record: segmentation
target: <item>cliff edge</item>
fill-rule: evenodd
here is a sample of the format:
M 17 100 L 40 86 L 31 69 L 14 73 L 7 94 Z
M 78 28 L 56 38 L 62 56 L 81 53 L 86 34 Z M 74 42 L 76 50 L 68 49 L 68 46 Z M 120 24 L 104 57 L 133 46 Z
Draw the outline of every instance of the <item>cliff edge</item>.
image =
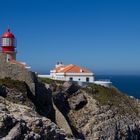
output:
M 9 77 L 5 77 L 0 80 L 0 139 L 5 140 L 51 140 L 49 139 L 56 140 L 79 139 L 82 140 L 136 140 L 140 139 L 140 101 L 137 99 L 128 96 L 122 93 L 115 88 L 108 88 L 100 86 L 94 85 L 90 85 L 82 87 L 77 85 L 70 82 L 56 81 L 48 79 L 37 79 L 37 82 L 34 82 L 35 86 L 35 92 L 33 93 L 30 89 L 30 85 L 25 81 L 19 80 Z
M 114 87 L 110 88 L 103 87 L 101 86 L 93 85 L 82 87 L 80 87 L 71 83 L 67 82 L 59 84 L 57 84 L 49 87 L 52 89 L 53 93 L 53 99 L 54 103 L 65 117 L 66 121 L 67 120 L 75 138 L 89 140 L 136 140 L 140 139 L 140 101 L 137 99 L 128 96 L 122 93 Z

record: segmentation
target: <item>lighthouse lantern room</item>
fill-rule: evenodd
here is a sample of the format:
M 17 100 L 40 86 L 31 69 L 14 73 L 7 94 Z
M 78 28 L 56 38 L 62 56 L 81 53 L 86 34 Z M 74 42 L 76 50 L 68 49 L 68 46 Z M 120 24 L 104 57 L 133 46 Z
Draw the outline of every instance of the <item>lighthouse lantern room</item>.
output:
M 7 61 L 14 60 L 16 60 L 16 49 L 15 51 L 16 45 L 16 41 L 15 37 L 10 31 L 10 29 L 7 29 L 9 30 L 5 33 L 3 35 L 0 40 L 1 43 L 2 53 L 6 53 L 7 55 Z

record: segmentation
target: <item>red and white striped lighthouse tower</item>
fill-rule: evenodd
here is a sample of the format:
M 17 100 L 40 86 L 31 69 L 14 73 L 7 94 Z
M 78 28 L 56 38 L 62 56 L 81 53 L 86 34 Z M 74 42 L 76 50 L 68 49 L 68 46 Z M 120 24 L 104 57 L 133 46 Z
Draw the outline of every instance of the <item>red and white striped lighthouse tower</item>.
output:
M 10 29 L 8 29 L 8 31 L 3 34 L 1 38 L 1 42 L 0 40 L 1 43 L 2 53 L 6 53 L 7 55 L 7 61 L 14 60 L 16 60 L 16 49 L 15 51 L 16 45 L 16 41 L 15 37 L 10 31 Z

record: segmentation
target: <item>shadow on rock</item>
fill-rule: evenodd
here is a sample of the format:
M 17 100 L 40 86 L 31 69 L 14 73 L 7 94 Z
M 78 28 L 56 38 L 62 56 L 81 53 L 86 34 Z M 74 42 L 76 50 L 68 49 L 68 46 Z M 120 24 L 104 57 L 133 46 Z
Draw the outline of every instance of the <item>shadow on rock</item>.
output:
M 36 111 L 41 115 L 50 119 L 54 122 L 55 120 L 55 113 L 52 103 L 52 94 L 51 90 L 48 89 L 44 86 L 46 85 L 40 82 L 37 82 L 35 86 L 35 95 L 31 92 L 28 86 L 27 85 L 28 91 L 28 96 L 30 99 L 34 104 L 36 108 Z
M 78 131 L 69 118 L 68 114 L 71 108 L 70 104 L 69 106 L 68 98 L 69 98 L 75 94 L 77 94 L 75 93 L 79 90 L 79 86 L 76 85 L 72 83 L 68 82 L 64 83 L 63 87 L 61 87 L 61 92 L 58 93 L 54 95 L 53 100 L 53 101 L 55 105 L 63 115 L 67 121 L 72 131 L 73 135 L 75 138 L 79 138 L 83 140 L 85 139 L 82 133 L 78 132 Z M 77 102 L 77 106 L 75 105 L 78 111 L 78 107 L 79 109 L 82 108 L 86 103 L 85 99 L 84 101 L 83 99 L 80 103 L 80 99 L 78 104 Z

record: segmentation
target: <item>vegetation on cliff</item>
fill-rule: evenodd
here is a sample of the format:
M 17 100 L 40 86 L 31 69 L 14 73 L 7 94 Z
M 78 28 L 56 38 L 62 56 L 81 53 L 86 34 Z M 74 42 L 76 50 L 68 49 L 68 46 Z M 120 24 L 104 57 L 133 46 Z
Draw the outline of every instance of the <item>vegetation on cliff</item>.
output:
M 1 79 L 0 80 L 0 84 L 1 86 L 5 86 L 9 88 L 13 89 L 17 91 L 24 92 L 28 91 L 27 90 L 25 82 L 17 80 L 14 80 L 8 77 L 7 78 Z
M 6 99 L 11 102 L 19 104 L 22 104 L 28 106 L 33 106 L 33 105 L 28 96 L 29 90 L 28 86 L 25 82 L 17 80 L 14 80 L 10 78 L 6 78 L 4 79 L 0 79 L 0 96 L 4 97 Z
M 128 114 L 126 113 L 133 115 L 131 114 L 135 115 L 139 115 L 139 111 L 137 107 L 138 103 L 137 105 L 137 100 L 135 100 L 132 98 L 128 96 L 123 93 L 122 93 L 117 89 L 115 87 L 109 88 L 97 85 L 92 85 L 88 86 L 85 90 L 87 93 L 91 94 L 94 99 L 96 99 L 97 102 L 98 100 L 98 105 L 103 106 L 107 105 L 110 106 L 111 109 L 115 109 L 118 108 L 118 113 L 123 114 Z
M 49 78 L 39 78 L 40 81 L 46 83 L 47 84 L 51 84 L 55 82 L 55 83 L 59 84 L 63 84 L 65 81 L 58 80 L 54 80 Z

